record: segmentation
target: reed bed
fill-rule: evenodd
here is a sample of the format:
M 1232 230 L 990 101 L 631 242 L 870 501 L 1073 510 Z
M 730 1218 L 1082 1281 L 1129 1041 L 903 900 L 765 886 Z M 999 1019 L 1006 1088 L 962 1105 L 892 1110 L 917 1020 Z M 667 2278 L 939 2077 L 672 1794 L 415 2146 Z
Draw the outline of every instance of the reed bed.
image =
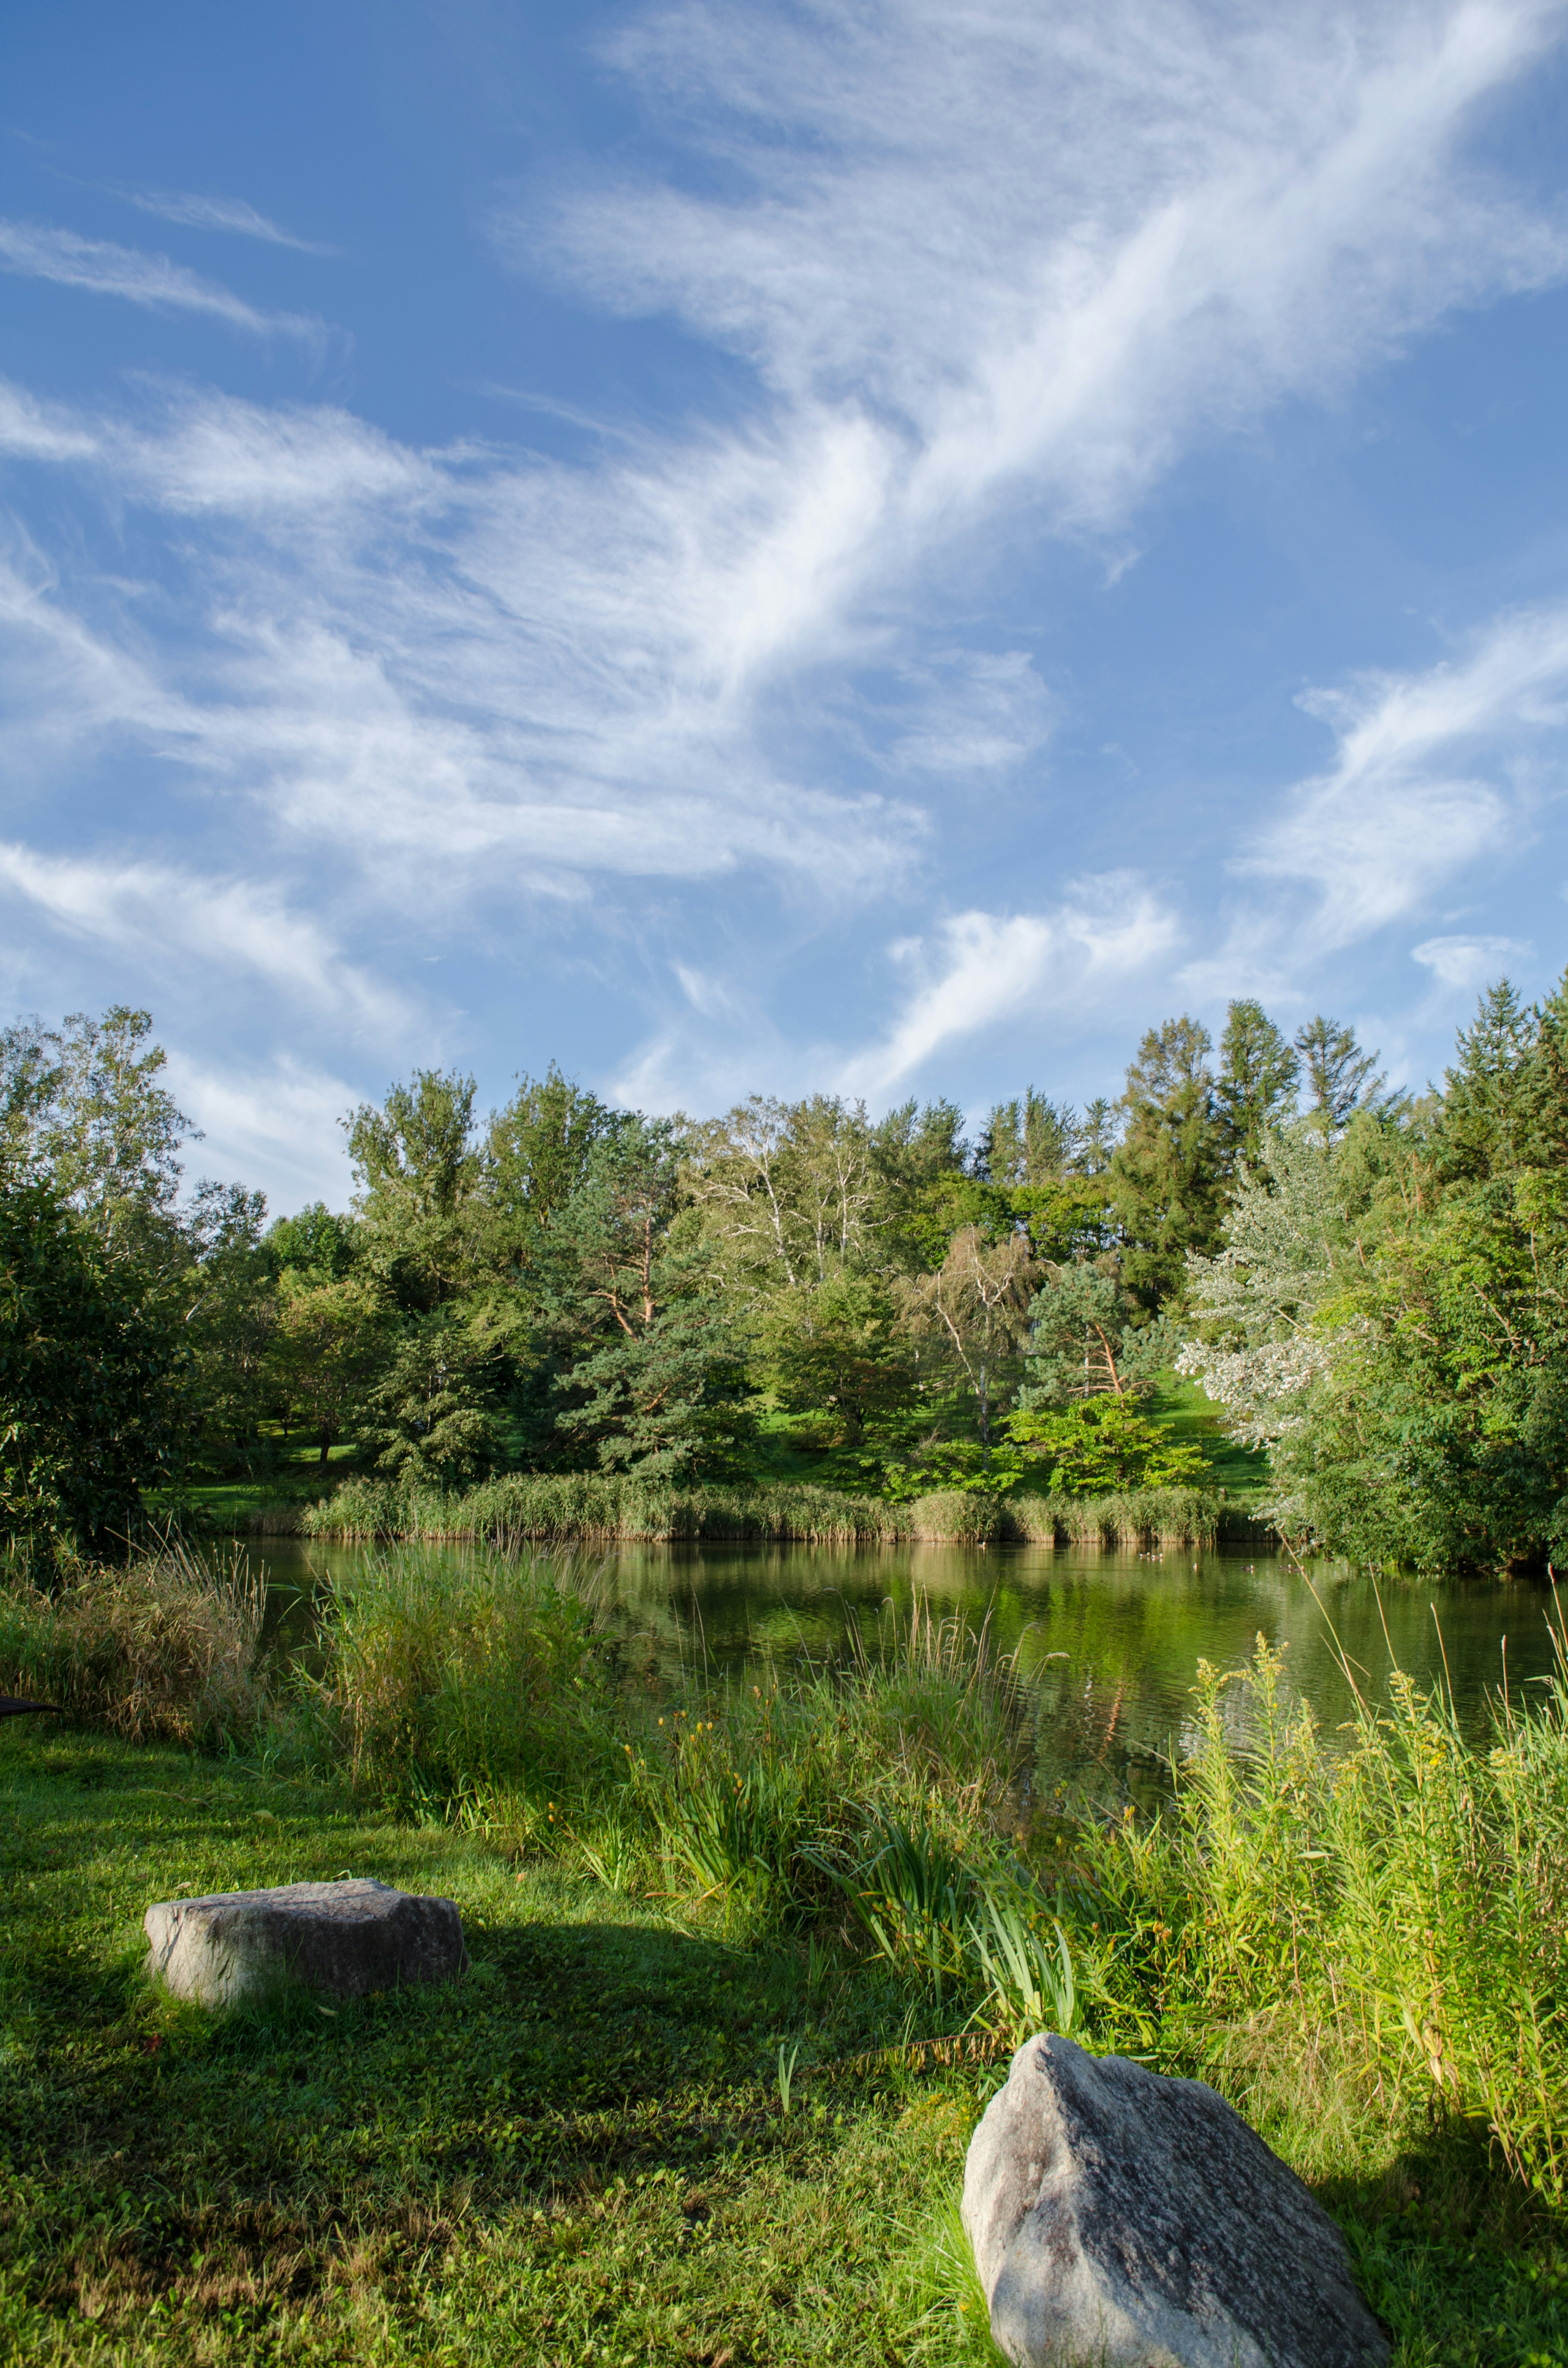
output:
M 1085 1827 L 1079 1837 L 1077 1878 L 1103 1953 L 1103 2021 L 1131 2043 L 1216 2080 L 1308 2170 L 1339 2168 L 1365 2151 L 1368 2130 L 1415 2142 L 1442 2123 L 1484 2128 L 1512 2170 L 1556 2206 L 1568 2199 L 1568 1702 L 1561 1677 L 1528 1700 L 1499 1698 L 1486 1745 L 1467 1744 L 1447 1694 L 1392 1672 L 1386 1709 L 1362 1700 L 1337 1749 L 1325 1750 L 1311 1706 L 1290 1696 L 1282 1658 L 1260 1638 L 1251 1665 L 1224 1674 L 1200 1663 L 1187 1755 L 1175 1766 L 1175 1812 L 1149 1827 Z
M 163 1737 L 189 1745 L 252 1736 L 267 1713 L 267 1698 L 260 1662 L 265 1586 L 240 1551 L 211 1566 L 187 1546 L 176 1541 L 135 1555 L 123 1566 L 85 1565 L 59 1572 L 48 1588 L 21 1577 L 0 1588 L 0 1688 L 46 1702 L 70 1715 L 98 1721 L 129 1738 Z
M 459 1495 L 403 1493 L 386 1484 L 353 1478 L 299 1515 L 268 1508 L 252 1519 L 258 1534 L 289 1527 L 310 1536 L 360 1540 L 519 1543 L 561 1541 L 804 1543 L 842 1545 L 924 1543 L 1210 1546 L 1219 1536 L 1222 1506 L 1211 1492 L 1195 1488 L 1152 1488 L 1099 1497 L 998 1496 L 966 1490 L 937 1491 L 903 1504 L 805 1486 L 687 1489 L 594 1474 L 507 1475 Z

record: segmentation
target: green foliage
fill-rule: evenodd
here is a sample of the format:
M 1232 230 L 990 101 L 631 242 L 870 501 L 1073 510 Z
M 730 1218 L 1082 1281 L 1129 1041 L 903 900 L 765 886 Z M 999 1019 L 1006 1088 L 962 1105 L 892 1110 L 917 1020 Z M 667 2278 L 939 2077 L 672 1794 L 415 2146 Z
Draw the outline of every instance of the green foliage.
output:
M 1221 1045 L 1221 1067 L 1215 1088 L 1215 1110 L 1222 1139 L 1222 1158 L 1232 1174 L 1241 1160 L 1255 1166 L 1263 1155 L 1267 1137 L 1294 1116 L 1301 1069 L 1301 1050 L 1290 1044 L 1255 999 L 1232 1001 Z
M 1326 1140 L 1336 1140 L 1358 1112 L 1380 1113 L 1390 1105 L 1382 1091 L 1384 1077 L 1376 1070 L 1378 1053 L 1362 1050 L 1352 1028 L 1319 1014 L 1298 1032 L 1294 1045 L 1304 1068 L 1309 1099 L 1307 1122 Z
M 1251 1668 L 1224 1674 L 1200 1666 L 1191 1756 L 1177 1768 L 1179 1818 L 1174 1826 L 1083 1833 L 1084 1860 L 1104 1931 L 1115 1941 L 1109 2009 L 1162 2057 L 1204 2055 L 1256 2122 L 1279 2112 L 1282 2066 L 1313 2067 L 1340 2084 L 1335 2114 L 1382 2124 L 1393 2141 L 1432 2121 L 1482 2121 L 1517 2175 L 1556 2203 L 1568 2182 L 1568 2059 L 1562 2025 L 1564 1926 L 1555 1893 L 1541 1887 L 1568 1843 L 1568 1725 L 1560 1685 L 1531 1704 L 1498 1704 L 1493 1737 L 1480 1749 L 1467 1744 L 1446 1701 L 1394 1673 L 1390 1710 L 1360 1709 L 1347 1749 L 1325 1754 L 1309 1707 L 1290 1699 L 1280 1657 L 1260 1641 Z M 1335 2142 L 1334 2121 L 1296 2130 L 1311 2161 Z
M 1138 1322 L 1142 1313 L 1116 1273 L 1084 1260 L 1055 1268 L 1043 1281 L 1029 1308 L 1028 1384 L 1018 1394 L 1021 1406 L 1062 1406 L 1078 1398 L 1141 1393 L 1152 1387 L 1175 1349 L 1170 1329 L 1164 1322 Z
M 267 1231 L 262 1245 L 274 1273 L 292 1275 L 301 1285 L 329 1284 L 346 1281 L 355 1266 L 359 1251 L 359 1235 L 354 1220 L 329 1210 L 320 1200 L 291 1217 L 278 1219 Z
M 44 1555 L 103 1550 L 127 1539 L 139 1519 L 142 1489 L 177 1473 L 181 1456 L 178 1352 L 167 1321 L 148 1308 L 125 1271 L 112 1269 L 100 1242 L 47 1184 L 18 1181 L 0 1168 L 0 1515 L 8 1543 Z
M 199 1187 L 182 1222 L 190 1261 L 181 1279 L 184 1341 L 188 1359 L 186 1396 L 201 1461 L 210 1469 L 264 1469 L 271 1460 L 262 1429 L 274 1395 L 273 1342 L 277 1323 L 277 1297 L 272 1263 L 264 1241 L 265 1199 L 261 1193 L 207 1182 Z
M 1110 1164 L 1110 1190 L 1124 1233 L 1121 1264 L 1127 1286 L 1150 1315 L 1180 1297 L 1187 1253 L 1214 1247 L 1221 1230 L 1224 1137 L 1216 1101 L 1215 1080 L 1208 1061 L 1212 1041 L 1202 1026 L 1185 1015 L 1146 1033 L 1128 1071 L 1122 1103 L 1126 1125 Z
M 318 1656 L 321 1674 L 312 1686 L 322 1750 L 346 1766 L 356 1782 L 405 1799 L 421 1789 L 456 1794 L 474 1786 L 602 1782 L 614 1764 L 609 1668 L 597 1632 L 591 1581 L 570 1559 L 483 1554 L 460 1561 L 411 1547 L 367 1555 L 352 1572 L 328 1577 L 319 1600 Z
M 459 1486 L 487 1475 L 502 1458 L 503 1440 L 499 1403 L 507 1378 L 506 1333 L 485 1321 L 488 1311 L 483 1305 L 474 1310 L 438 1306 L 423 1315 L 405 1319 L 395 1338 L 388 1363 L 368 1393 L 362 1446 L 367 1458 L 395 1484 L 412 1488 Z
M 1175 1440 L 1166 1429 L 1145 1417 L 1126 1399 L 1099 1395 L 1059 1411 L 1039 1406 L 1021 1407 L 1007 1417 L 1006 1428 L 1011 1440 L 1050 1471 L 1049 1489 L 1054 1494 L 1099 1495 L 1113 1491 L 1202 1486 L 1209 1476 L 1208 1462 L 1198 1443 Z
M 757 1367 L 778 1406 L 796 1413 L 830 1409 L 839 1444 L 855 1451 L 864 1442 L 869 1426 L 904 1407 L 913 1390 L 915 1357 L 892 1292 L 882 1277 L 837 1269 L 814 1286 L 773 1297 L 758 1327 Z
M 994 1184 L 1008 1190 L 1043 1186 L 1061 1178 L 1072 1168 L 1078 1150 L 1079 1133 L 1076 1115 L 1071 1105 L 1055 1103 L 1030 1085 L 1022 1097 L 993 1107 L 976 1150 L 975 1170 Z
M 654 1478 L 687 1479 L 735 1474 L 750 1430 L 744 1340 L 712 1286 L 710 1261 L 699 1243 L 677 1235 L 684 1140 L 672 1122 L 638 1120 L 598 1140 L 588 1156 L 584 1183 L 557 1217 L 553 1231 L 562 1280 L 550 1318 L 557 1334 L 578 1349 L 561 1383 L 560 1436 L 594 1453 L 603 1469 L 624 1467 Z
M 324 1467 L 333 1443 L 358 1430 L 371 1388 L 385 1370 L 394 1324 L 375 1289 L 352 1272 L 334 1279 L 321 1278 L 321 1269 L 285 1268 L 276 1296 L 274 1328 L 268 1355 L 272 1404 L 280 1411 L 286 1433 L 296 1427 L 316 1443 Z
M 794 1540 L 824 1543 L 926 1542 L 935 1543 L 1140 1543 L 1156 1541 L 1211 1544 L 1217 1533 L 1218 1503 L 1210 1490 L 1183 1486 L 1123 1490 L 1106 1497 L 1037 1497 L 970 1486 L 967 1476 L 901 1501 L 801 1486 L 732 1489 L 710 1486 L 684 1489 L 636 1477 L 578 1473 L 504 1475 L 460 1494 L 409 1493 L 357 1476 L 304 1511 L 298 1523 L 304 1534 L 322 1538 L 458 1540 Z M 993 1471 L 1007 1472 L 1005 1451 L 993 1450 Z
M 535 1273 L 548 1255 L 551 1224 L 587 1181 L 589 1165 L 597 1146 L 626 1126 L 628 1115 L 612 1110 L 551 1064 L 542 1079 L 519 1076 L 512 1101 L 490 1119 L 486 1136 L 484 1205 L 480 1222 L 487 1264 L 524 1278 Z
M 452 1071 L 415 1070 L 410 1086 L 393 1086 L 381 1109 L 362 1104 L 347 1128 L 367 1258 L 400 1307 L 411 1313 L 425 1314 L 456 1297 L 473 1273 L 472 1216 L 483 1169 L 474 1137 L 474 1080 Z
M 1270 1140 L 1263 1171 L 1240 1178 L 1224 1254 L 1193 1263 L 1191 1298 L 1205 1336 L 1184 1351 L 1180 1364 L 1230 1409 L 1240 1436 L 1272 1449 L 1275 1518 L 1358 1558 L 1444 1568 L 1539 1563 L 1568 1543 L 1568 1212 L 1560 1150 L 1568 1138 L 1568 1085 L 1558 1003 L 1526 1012 L 1506 983 L 1486 996 L 1438 1108 L 1380 1105 L 1362 1056 L 1325 1022 L 1321 1051 L 1342 1064 L 1338 1085 L 1325 1069 L 1318 1116 Z
M 44 1030 L 39 1021 L 18 1022 L 0 1034 L 0 1157 L 14 1174 L 49 1181 L 57 1195 L 85 1220 L 112 1264 L 134 1264 L 149 1282 L 182 1263 L 175 1211 L 181 1174 L 179 1150 L 196 1132 L 160 1081 L 167 1063 L 163 1049 L 150 1043 L 151 1014 L 115 1005 L 99 1022 L 80 1012 L 67 1017 L 61 1030 Z

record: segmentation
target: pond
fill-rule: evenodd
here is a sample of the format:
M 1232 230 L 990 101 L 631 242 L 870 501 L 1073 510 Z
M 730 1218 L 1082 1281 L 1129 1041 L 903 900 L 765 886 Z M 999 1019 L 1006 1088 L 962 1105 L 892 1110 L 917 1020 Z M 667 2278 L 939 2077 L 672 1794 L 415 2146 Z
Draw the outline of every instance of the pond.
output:
M 1284 1650 L 1290 1688 L 1312 1703 L 1330 1741 L 1353 1709 L 1341 1652 L 1368 1698 L 1382 1699 L 1394 1665 L 1424 1683 L 1448 1681 L 1466 1730 L 1480 1738 L 1505 1676 L 1516 1699 L 1552 1669 L 1551 1591 L 1537 1582 L 1432 1584 L 1350 1574 L 1331 1564 L 1312 1567 L 1309 1584 L 1292 1563 L 1255 1553 L 1138 1553 L 1046 1547 L 814 1547 L 628 1545 L 585 1552 L 629 1633 L 643 1635 L 666 1668 L 734 1679 L 755 1663 L 840 1652 L 854 1622 L 869 1640 L 887 1605 L 907 1613 L 918 1596 L 938 1615 L 984 1622 L 1029 1682 L 1036 1707 L 1037 1785 L 1147 1799 L 1162 1789 L 1161 1759 L 1184 1739 L 1199 1658 L 1230 1668 L 1250 1655 L 1258 1634 Z M 316 1577 L 351 1568 L 364 1549 L 272 1538 L 251 1547 L 268 1573 L 269 1622 L 283 1643 L 306 1643 Z

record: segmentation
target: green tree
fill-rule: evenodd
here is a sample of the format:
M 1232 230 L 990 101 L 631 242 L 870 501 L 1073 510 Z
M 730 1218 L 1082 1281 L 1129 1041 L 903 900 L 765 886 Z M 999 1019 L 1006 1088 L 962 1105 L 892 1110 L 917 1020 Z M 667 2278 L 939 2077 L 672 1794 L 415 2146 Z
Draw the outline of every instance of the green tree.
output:
M 1116 1274 L 1099 1264 L 1081 1260 L 1051 1269 L 1029 1307 L 1028 1383 L 1019 1395 L 1024 1407 L 1060 1406 L 1101 1395 L 1131 1399 L 1153 1386 L 1160 1368 L 1175 1356 L 1176 1344 L 1165 1324 L 1140 1322 L 1142 1312 Z
M 1528 1168 L 1568 1166 L 1568 996 L 1562 987 L 1543 1006 L 1527 1008 L 1506 978 L 1483 993 L 1472 1028 L 1459 1032 L 1456 1062 L 1446 1073 L 1444 1095 L 1436 1128 L 1436 1153 L 1445 1181 L 1476 1184 Z
M 262 1427 L 272 1397 L 271 1344 L 277 1319 L 277 1292 L 272 1263 L 264 1243 L 266 1196 L 241 1186 L 203 1181 L 181 1218 L 188 1261 L 182 1277 L 182 1328 L 188 1355 L 187 1387 L 193 1433 L 200 1440 L 202 1459 L 210 1467 L 255 1469 L 270 1459 Z
M 748 1411 L 747 1341 L 718 1289 L 713 1250 L 703 1239 L 699 1213 L 685 1206 L 686 1136 L 674 1121 L 629 1117 L 594 1145 L 583 1183 L 551 1225 L 553 1295 L 547 1320 L 572 1358 L 559 1383 L 558 1436 L 607 1468 L 631 1468 L 654 1478 L 717 1477 L 735 1470 L 753 1427 Z
M 980 1227 L 971 1225 L 955 1235 L 941 1267 L 905 1287 L 905 1320 L 915 1339 L 930 1341 L 973 1399 L 983 1450 L 990 1450 L 993 1414 L 1015 1387 L 1039 1269 L 1026 1236 L 1014 1233 L 1000 1241 L 991 1240 Z
M 460 1296 L 474 1279 L 483 1164 L 475 1138 L 473 1077 L 429 1069 L 415 1071 L 410 1085 L 392 1087 L 381 1109 L 364 1104 L 346 1124 L 366 1257 L 399 1307 L 411 1314 L 425 1314 Z
M 320 1464 L 326 1465 L 332 1446 L 356 1434 L 365 1416 L 370 1389 L 387 1368 L 395 1337 L 394 1323 L 372 1285 L 354 1274 L 317 1279 L 311 1269 L 292 1263 L 284 1269 L 278 1290 L 275 1325 L 269 1346 L 269 1398 L 282 1411 L 286 1432 L 297 1428 L 318 1447 Z
M 1110 1190 L 1123 1229 L 1122 1270 L 1129 1290 L 1150 1315 L 1180 1300 L 1187 1252 L 1215 1247 L 1221 1226 L 1222 1135 L 1210 1057 L 1211 1040 L 1202 1025 L 1184 1015 L 1147 1032 L 1128 1070 L 1122 1103 L 1126 1128 L 1110 1164 Z
M 100 1238 L 48 1182 L 19 1178 L 9 1167 L 0 1170 L 0 1517 L 7 1539 L 48 1556 L 65 1551 L 108 1553 L 128 1539 L 141 1513 L 142 1489 L 177 1476 L 181 1463 L 178 1348 L 171 1326 L 145 1306 L 126 1272 L 111 1265 Z
M 617 1133 L 627 1121 L 551 1064 L 541 1080 L 520 1076 L 511 1102 L 490 1118 L 485 1143 L 484 1242 L 486 1263 L 494 1270 L 525 1280 L 540 1266 L 551 1221 L 585 1184 L 595 1145 Z
M 5 1152 L 15 1171 L 48 1180 L 58 1196 L 85 1221 L 113 1264 L 134 1264 L 153 1285 L 172 1281 L 187 1260 L 176 1212 L 183 1144 L 200 1136 L 163 1083 L 167 1056 L 151 1039 L 151 1014 L 114 1005 L 99 1022 L 82 1013 L 69 1015 L 60 1030 L 45 1030 L 38 1020 L 15 1024 L 0 1039 L 0 1110 L 6 1129 Z
M 1073 1166 L 1083 1176 L 1097 1178 L 1109 1173 L 1120 1134 L 1120 1116 L 1115 1106 L 1103 1097 L 1096 1097 L 1086 1106 L 1078 1131 Z
M 1215 1112 L 1221 1137 L 1221 1158 L 1227 1174 L 1233 1174 L 1242 1160 L 1255 1166 L 1263 1155 L 1266 1137 L 1293 1116 L 1301 1076 L 1301 1057 L 1255 999 L 1239 999 L 1229 1004 L 1226 1027 L 1221 1042 L 1221 1066 L 1214 1091 Z
M 780 1407 L 797 1415 L 827 1409 L 835 1421 L 841 1446 L 854 1451 L 863 1445 L 869 1427 L 904 1406 L 913 1393 L 915 1375 L 912 1346 L 888 1283 L 881 1276 L 840 1270 L 805 1291 L 776 1294 L 761 1324 L 759 1349 L 760 1369 Z
M 404 1486 L 459 1487 L 488 1475 L 505 1457 L 505 1435 L 500 1405 L 507 1381 L 506 1336 L 488 1326 L 483 1314 L 444 1305 L 404 1320 L 384 1369 L 369 1390 L 362 1448 L 378 1470 Z
M 1064 1176 L 1072 1167 L 1080 1142 L 1076 1115 L 1070 1103 L 1054 1103 L 1030 1085 L 1022 1099 L 998 1104 L 991 1110 L 975 1154 L 975 1171 L 991 1182 L 1014 1190 L 1048 1184 Z
M 1101 1395 L 1055 1412 L 1042 1406 L 1021 1407 L 1009 1416 L 1004 1427 L 1009 1440 L 1050 1469 L 1046 1486 L 1052 1494 L 1100 1494 L 1131 1488 L 1204 1484 L 1210 1468 L 1199 1446 L 1176 1442 L 1155 1423 L 1140 1415 L 1125 1397 Z
M 1338 1139 L 1357 1111 L 1385 1107 L 1384 1076 L 1377 1071 L 1378 1053 L 1367 1053 L 1359 1045 L 1352 1028 L 1319 1014 L 1298 1032 L 1294 1044 L 1304 1068 L 1311 1122 L 1331 1140 Z
M 276 1220 L 265 1235 L 262 1246 L 271 1270 L 278 1275 L 290 1271 L 301 1280 L 313 1283 L 344 1281 L 354 1269 L 358 1254 L 358 1230 L 352 1218 L 334 1212 L 319 1200 L 293 1216 Z

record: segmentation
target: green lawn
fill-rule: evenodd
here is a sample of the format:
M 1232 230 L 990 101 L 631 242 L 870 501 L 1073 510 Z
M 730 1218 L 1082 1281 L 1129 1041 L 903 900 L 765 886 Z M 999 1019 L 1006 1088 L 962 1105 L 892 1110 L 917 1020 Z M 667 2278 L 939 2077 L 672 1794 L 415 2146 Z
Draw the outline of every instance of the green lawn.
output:
M 0 2361 L 67 2362 L 948 2362 L 994 2358 L 945 2252 L 966 2146 L 992 2071 L 870 2069 L 846 2062 L 907 2028 L 905 1999 L 865 1968 L 812 1965 L 801 1944 L 738 1951 L 665 1911 L 547 1866 L 517 1869 L 478 1833 L 395 1823 L 331 1792 L 253 1766 L 12 1722 L 1 1729 Z M 1400 2334 L 1400 2368 L 1530 2368 L 1568 2360 L 1563 2229 L 1488 2169 L 1483 2138 L 1460 2132 L 1322 2192 L 1348 2226 L 1369 2296 Z M 264 2016 L 214 2016 L 160 1998 L 143 1983 L 141 1914 L 154 1897 L 348 1872 L 452 1896 L 462 1909 L 474 1970 L 463 1984 L 327 2010 L 298 1996 Z M 800 2049 L 790 2112 L 779 2110 L 779 2042 Z
M 1146 1411 L 1180 1440 L 1200 1444 L 1211 1466 L 1213 1484 L 1225 1490 L 1227 1499 L 1247 1510 L 1266 1490 L 1269 1477 L 1267 1453 L 1241 1447 L 1222 1428 L 1220 1412 L 1198 1383 L 1166 1371 L 1146 1403 Z

